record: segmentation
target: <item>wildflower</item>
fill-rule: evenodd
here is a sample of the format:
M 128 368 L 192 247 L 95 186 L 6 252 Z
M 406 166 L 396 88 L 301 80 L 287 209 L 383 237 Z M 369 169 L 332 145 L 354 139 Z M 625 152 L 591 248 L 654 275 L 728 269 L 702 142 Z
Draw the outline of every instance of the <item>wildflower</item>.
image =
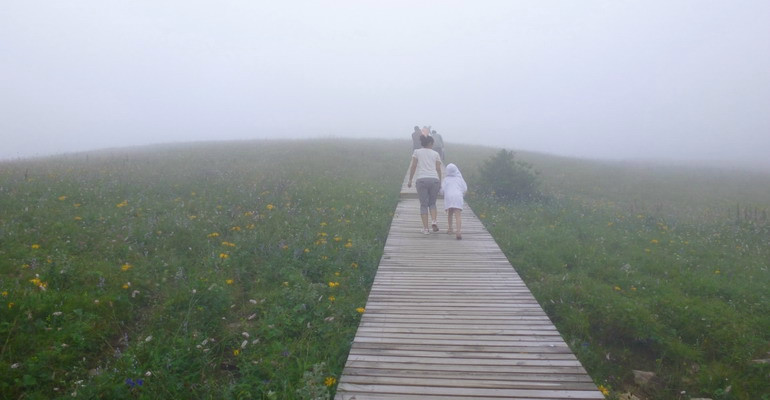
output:
M 220 259 L 225 259 L 229 258 L 229 255 L 225 253 L 220 253 L 219 256 Z
M 128 204 L 127 200 L 123 200 L 122 202 L 116 205 L 117 208 L 121 208 L 127 206 Z
M 248 332 L 242 332 L 242 334 L 241 335 L 246 338 L 248 339 L 250 336 Z
M 245 211 L 243 215 L 246 216 L 250 216 L 254 215 L 254 212 L 251 211 L 247 211 L 246 213 Z
M 326 377 L 324 381 L 324 383 L 327 387 L 331 387 L 332 386 L 337 382 L 336 378 L 332 377 Z
M 233 351 L 233 355 L 236 356 L 238 356 L 240 353 L 240 349 L 234 349 Z
M 63 201 L 67 199 L 67 196 L 63 195 L 61 196 L 60 197 L 59 195 L 58 200 Z
M 127 271 L 132 268 L 134 267 L 128 263 L 126 263 L 120 267 L 122 271 Z
M 244 340 L 241 345 L 241 349 L 245 349 L 245 348 L 248 344 L 248 340 Z
M 190 220 L 194 220 L 198 218 L 196 215 L 189 215 L 188 218 Z
M 81 203 L 75 203 L 74 202 L 73 207 L 76 207 L 77 208 L 81 206 Z
M 714 274 L 721 274 L 721 271 L 720 270 L 716 270 L 715 269 Z
M 37 277 L 30 280 L 28 281 L 39 288 L 44 291 L 47 289 L 47 283 L 42 281 Z
M 15 305 L 15 303 L 13 302 L 9 302 L 8 305 L 8 309 L 12 309 Z
M 355 262 L 352 262 L 351 265 L 352 268 L 358 268 L 359 264 Z
M 610 394 L 610 392 L 605 386 L 601 385 L 599 385 L 598 388 L 602 394 L 606 396 Z
M 145 338 L 145 342 L 149 342 L 153 339 L 152 335 L 150 335 Z
M 209 238 L 219 237 L 221 235 L 217 232 L 214 232 L 209 234 L 206 236 Z
M 234 281 L 233 279 L 227 279 L 226 282 L 226 284 L 231 285 L 235 282 Z
M 310 251 L 310 249 L 306 248 L 304 249 L 304 253 L 309 253 Z
M 285 281 L 281 284 L 285 287 L 288 287 L 289 285 L 290 284 L 286 281 Z
M 145 376 L 149 377 L 153 375 L 152 374 L 151 371 L 147 371 L 145 374 Z
M 8 296 L 8 292 L 7 291 L 3 291 L 2 294 L 3 297 L 7 297 Z
M 614 286 L 613 290 L 614 289 L 616 291 L 623 291 L 621 290 L 623 289 L 618 286 Z
M 75 215 L 74 220 L 78 221 L 82 220 L 82 217 L 78 216 L 76 216 Z
M 52 315 L 55 316 L 59 316 L 63 314 L 61 311 L 55 311 L 57 312 L 53 312 Z
M 283 250 L 287 250 L 289 247 L 289 246 L 285 244 L 281 247 Z
M 336 297 L 334 296 L 329 296 L 328 298 L 330 302 L 334 302 L 336 299 Z
M 236 247 L 236 245 L 235 244 L 231 242 L 223 241 L 221 244 L 224 246 L 232 247 Z
M 19 367 L 20 365 L 20 363 L 15 363 L 11 365 L 11 367 L 10 365 L 11 369 L 15 369 Z
M 232 231 L 241 231 L 241 227 L 239 226 L 234 226 L 229 229 Z
M 653 239 L 649 242 L 653 244 L 657 244 L 660 242 L 656 239 Z
M 251 299 L 248 301 L 252 304 L 257 304 L 257 301 L 255 299 Z
M 270 204 L 269 203 L 266 207 L 268 211 L 270 211 L 274 209 L 275 207 L 274 205 Z
M 123 290 L 124 289 L 128 289 L 131 285 L 131 283 L 129 282 L 127 282 L 122 285 Z
M 339 286 L 339 282 L 334 282 L 330 281 L 328 284 L 330 288 L 333 288 Z
M 140 295 L 140 291 L 138 290 L 134 290 L 131 295 L 132 298 L 135 298 L 139 293 Z
M 357 312 L 362 314 L 366 311 L 364 307 L 360 307 L 356 308 L 356 310 Z
M 333 240 L 336 242 L 340 242 L 342 239 L 342 238 L 338 236 L 334 236 Z
M 33 244 L 29 247 L 31 247 L 31 249 L 39 249 L 40 247 L 40 245 L 38 244 Z
M 343 246 L 346 248 L 351 248 L 353 245 L 351 240 L 349 239 L 347 243 Z
M 335 271 L 335 276 L 339 277 L 341 275 L 339 271 L 337 271 L 336 273 Z

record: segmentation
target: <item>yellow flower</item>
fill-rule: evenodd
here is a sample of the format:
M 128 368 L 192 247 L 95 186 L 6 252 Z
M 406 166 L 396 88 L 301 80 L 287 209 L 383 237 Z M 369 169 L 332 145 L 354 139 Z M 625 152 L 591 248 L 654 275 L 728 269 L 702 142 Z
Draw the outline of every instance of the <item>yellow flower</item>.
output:
M 325 222 L 321 222 L 320 225 L 321 226 L 323 227 L 329 225 Z
M 74 203 L 73 206 L 76 207 L 76 208 L 81 206 L 81 204 L 79 203 Z
M 190 215 L 189 214 L 188 219 L 193 220 L 197 219 L 198 217 L 195 215 Z
M 240 353 L 240 349 L 234 349 L 233 351 L 233 355 L 236 356 L 238 356 Z
M 213 233 L 208 234 L 207 237 L 211 238 L 218 237 L 221 235 L 217 232 L 213 232 Z
M 31 247 L 33 249 L 39 249 L 40 247 L 40 245 L 38 244 L 32 244 Z
M 310 251 L 310 249 L 306 248 L 304 249 L 304 253 L 309 253 Z
M 722 272 L 720 270 L 716 270 L 715 269 L 714 274 L 719 274 Z
M 351 248 L 353 245 L 351 241 L 348 241 L 344 246 L 344 247 L 349 248 Z
M 221 244 L 224 246 L 232 247 L 236 247 L 236 245 L 235 244 L 231 242 L 223 241 Z
M 336 298 L 335 296 L 329 296 L 329 301 L 333 302 L 337 299 Z
M 274 209 L 275 207 L 274 205 L 270 204 L 269 203 L 266 207 L 268 211 L 270 211 Z
M 351 265 L 352 268 L 358 268 L 359 264 L 355 262 L 352 262 Z
M 7 291 L 3 291 L 2 294 L 3 297 L 7 297 L 8 296 L 8 292 Z
M 220 259 L 225 259 L 229 258 L 229 255 L 225 253 L 220 253 L 219 256 Z
M 613 290 L 614 289 L 616 291 L 622 291 L 622 289 L 618 286 L 614 286 Z
M 234 226 L 229 229 L 232 231 L 241 231 L 241 227 L 239 226 Z
M 122 202 L 116 205 L 116 207 L 121 208 L 127 206 L 128 204 L 127 200 L 123 200 Z
M 342 239 L 341 237 L 337 236 L 336 236 L 332 239 L 336 242 L 340 242 Z
M 128 283 L 126 283 L 122 285 L 123 290 L 124 289 L 128 289 L 130 286 L 130 284 Z
M 76 216 L 75 215 L 74 220 L 78 221 L 82 220 L 82 217 L 78 216 Z
M 251 211 L 246 211 L 248 212 L 244 212 L 244 216 L 251 216 L 255 213 Z
M 63 195 L 61 196 L 60 197 L 59 195 L 58 200 L 62 201 L 67 199 L 67 196 Z
M 340 285 L 339 282 L 331 282 L 331 281 L 328 283 L 329 287 L 333 288 L 336 287 Z
M 324 384 L 328 387 L 332 386 L 337 382 L 336 378 L 332 377 L 326 377 L 324 381 Z
M 610 392 L 605 386 L 601 385 L 599 385 L 598 388 L 602 394 L 606 396 L 610 394 Z
M 335 276 L 340 276 L 341 274 L 338 270 L 336 273 L 335 271 Z
M 285 244 L 281 247 L 283 250 L 287 250 L 289 247 L 289 246 Z
M 653 244 L 657 244 L 660 242 L 656 239 L 653 239 L 649 242 Z
M 356 308 L 356 310 L 357 312 L 362 314 L 366 311 L 364 307 L 360 307 Z
M 288 287 L 289 285 L 290 284 L 286 281 L 285 281 L 281 284 L 285 287 Z
M 13 302 L 9 302 L 8 304 L 8 308 L 11 309 L 14 307 L 15 303 Z
M 134 267 L 128 263 L 125 264 L 121 266 L 121 268 L 122 271 L 127 271 L 132 268 Z
M 227 279 L 226 282 L 226 284 L 231 285 L 235 282 L 234 281 L 233 279 Z

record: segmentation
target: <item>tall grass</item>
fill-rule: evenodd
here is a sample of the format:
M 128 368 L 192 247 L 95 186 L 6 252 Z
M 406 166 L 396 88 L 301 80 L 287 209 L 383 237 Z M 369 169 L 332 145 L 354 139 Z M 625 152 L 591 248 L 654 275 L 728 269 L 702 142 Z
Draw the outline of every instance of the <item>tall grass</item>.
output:
M 2 164 L 0 168 L 0 289 L 3 303 L 0 309 L 0 398 L 102 397 L 107 398 L 305 398 L 330 396 L 345 360 L 380 257 L 408 157 L 400 142 L 376 142 L 377 152 L 366 141 L 253 142 L 176 146 L 83 154 Z

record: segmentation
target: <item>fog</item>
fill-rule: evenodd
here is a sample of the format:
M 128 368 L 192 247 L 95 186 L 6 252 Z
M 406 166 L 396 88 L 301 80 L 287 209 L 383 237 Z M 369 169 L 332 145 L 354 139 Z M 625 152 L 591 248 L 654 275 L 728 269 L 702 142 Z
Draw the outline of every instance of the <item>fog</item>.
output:
M 452 143 L 470 143 L 588 158 L 726 162 L 770 166 L 770 2 L 762 0 L 580 1 L 268 1 L 113 0 L 25 1 L 6 0 L 0 3 L 0 160 L 103 148 L 183 141 L 323 137 L 404 138 L 406 148 L 413 125 L 430 125 L 442 135 L 450 152 Z

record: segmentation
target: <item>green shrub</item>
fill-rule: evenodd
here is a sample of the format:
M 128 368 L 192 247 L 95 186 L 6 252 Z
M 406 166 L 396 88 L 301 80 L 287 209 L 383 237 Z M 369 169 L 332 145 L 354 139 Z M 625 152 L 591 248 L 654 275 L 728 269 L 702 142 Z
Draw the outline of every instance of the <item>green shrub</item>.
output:
M 477 183 L 479 193 L 491 195 L 501 200 L 530 200 L 540 197 L 538 189 L 539 182 L 531 164 L 516 160 L 512 151 L 501 149 L 496 155 L 485 161 L 479 170 L 480 176 Z

